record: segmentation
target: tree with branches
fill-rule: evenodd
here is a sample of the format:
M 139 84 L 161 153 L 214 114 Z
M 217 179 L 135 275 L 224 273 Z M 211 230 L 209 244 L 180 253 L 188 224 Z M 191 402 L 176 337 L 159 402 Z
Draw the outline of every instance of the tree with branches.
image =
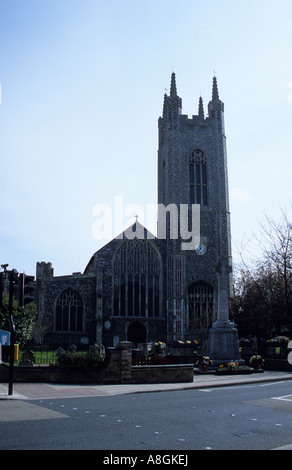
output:
M 240 336 L 256 336 L 259 342 L 276 335 L 292 335 L 292 226 L 283 210 L 279 224 L 266 216 L 265 223 L 261 225 L 262 237 L 258 240 L 258 246 L 261 250 L 261 258 L 257 258 L 251 267 L 242 259 L 242 266 L 235 275 L 234 284 L 234 296 L 231 303 L 231 311 L 238 328 Z

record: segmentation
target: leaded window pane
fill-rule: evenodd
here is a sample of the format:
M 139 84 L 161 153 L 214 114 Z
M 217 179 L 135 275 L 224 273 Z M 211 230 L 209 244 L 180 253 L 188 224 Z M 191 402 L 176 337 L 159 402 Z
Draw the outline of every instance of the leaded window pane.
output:
M 144 273 L 141 277 L 141 316 L 144 317 L 146 316 L 146 279 Z
M 213 288 L 207 283 L 202 281 L 200 282 L 196 282 L 191 285 L 188 290 L 188 330 L 199 329 L 197 330 L 205 329 L 210 327 L 214 319 L 214 307 Z
M 154 315 L 159 317 L 161 301 L 160 296 L 160 285 L 162 281 L 162 271 L 161 260 L 155 247 L 147 240 L 125 240 L 115 255 L 113 262 L 113 315 L 118 316 L 154 317 Z M 157 279 L 154 288 L 154 278 Z
M 55 322 L 55 327 L 56 331 L 73 332 L 83 332 L 83 303 L 81 298 L 79 294 L 71 288 L 68 288 L 59 296 L 56 307 Z
M 158 276 L 155 276 L 154 285 L 154 316 L 157 317 L 159 316 L 159 280 Z
M 120 312 L 121 316 L 125 316 L 126 314 L 126 285 L 125 276 L 124 273 L 121 277 L 121 301 Z
M 133 276 L 130 274 L 128 277 L 128 315 L 131 316 L 133 315 Z

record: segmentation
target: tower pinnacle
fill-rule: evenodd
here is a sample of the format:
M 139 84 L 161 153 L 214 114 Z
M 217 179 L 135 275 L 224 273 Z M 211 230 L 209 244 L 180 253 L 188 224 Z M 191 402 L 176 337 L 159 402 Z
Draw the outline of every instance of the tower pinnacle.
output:
M 200 95 L 199 102 L 198 114 L 200 118 L 204 119 L 204 113 L 203 100 L 201 96 Z
M 176 81 L 175 72 L 173 72 L 171 76 L 171 82 L 170 93 L 170 97 L 176 97 L 177 95 Z
M 215 75 L 213 78 L 212 96 L 212 101 L 220 100 L 219 99 L 219 95 L 218 90 L 217 79 Z

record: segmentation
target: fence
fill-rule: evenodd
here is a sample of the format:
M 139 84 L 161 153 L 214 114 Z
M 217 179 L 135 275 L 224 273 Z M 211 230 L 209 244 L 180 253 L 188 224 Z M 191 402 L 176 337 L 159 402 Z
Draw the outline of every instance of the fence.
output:
M 193 382 L 193 366 L 186 364 L 160 365 L 138 366 L 132 366 L 132 344 L 127 342 L 120 342 L 116 348 L 108 348 L 106 351 L 106 360 L 101 367 L 96 369 L 78 368 L 67 366 L 54 366 L 50 367 L 44 366 L 31 367 L 28 365 L 19 366 L 14 368 L 14 378 L 15 382 L 27 382 L 32 383 L 41 382 L 45 383 L 96 384 L 157 383 L 176 383 Z M 6 382 L 9 378 L 9 366 L 1 364 L 0 369 L 0 382 Z
M 32 364 L 41 366 L 42 365 L 56 364 L 60 352 L 60 348 L 49 345 L 48 347 L 42 348 L 38 346 L 34 346 L 27 350 L 20 350 L 18 359 L 17 364 Z M 10 352 L 10 346 L 2 346 L 2 360 L 5 364 L 9 362 Z M 88 345 L 78 346 L 77 352 L 81 354 L 85 354 L 89 349 Z

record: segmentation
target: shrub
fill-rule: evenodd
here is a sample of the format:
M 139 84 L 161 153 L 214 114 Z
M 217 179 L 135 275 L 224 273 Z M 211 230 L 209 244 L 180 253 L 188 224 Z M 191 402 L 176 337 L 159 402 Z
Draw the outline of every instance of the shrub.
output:
M 62 366 L 68 366 L 78 368 L 92 369 L 96 369 L 102 366 L 103 362 L 104 362 L 105 356 L 101 351 L 101 346 L 95 345 L 90 347 L 88 353 L 82 353 L 75 351 L 65 351 L 60 354 L 58 358 L 58 364 Z

